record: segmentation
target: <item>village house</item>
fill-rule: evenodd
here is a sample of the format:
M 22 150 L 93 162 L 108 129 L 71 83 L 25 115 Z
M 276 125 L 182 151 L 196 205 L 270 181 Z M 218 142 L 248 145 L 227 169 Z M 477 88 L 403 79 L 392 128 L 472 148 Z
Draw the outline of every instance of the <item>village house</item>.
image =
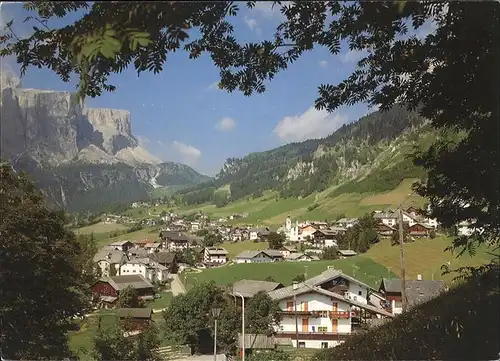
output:
M 248 230 L 238 227 L 236 227 L 230 231 L 229 234 L 230 240 L 235 241 L 241 241 L 245 240 L 249 238 L 249 234 Z
M 248 251 L 248 250 L 242 252 L 235 257 L 234 260 L 235 263 L 257 263 L 272 262 L 272 258 L 264 252 L 262 251 Z
M 129 259 L 136 258 L 142 258 L 149 257 L 147 256 L 151 253 L 147 250 L 143 248 L 133 247 L 128 250 L 128 253 Z
M 334 235 L 342 235 L 346 233 L 347 232 L 347 228 L 338 226 L 332 226 L 328 228 Z
M 355 251 L 351 250 L 338 250 L 337 253 L 340 259 L 343 259 L 355 256 L 358 254 Z
M 154 299 L 154 289 L 152 284 L 140 274 L 136 274 L 134 275 L 122 275 L 102 278 L 92 286 L 92 295 L 100 300 L 101 307 L 107 308 L 113 305 L 119 296 L 119 293 L 128 287 L 131 287 L 137 290 L 140 299 Z
M 248 230 L 249 234 L 249 239 L 251 240 L 255 240 L 263 238 L 268 236 L 270 231 L 269 230 L 268 228 L 251 228 Z
M 227 257 L 228 253 L 226 249 L 218 247 L 207 247 L 203 249 L 203 262 L 206 264 L 223 264 L 227 262 Z
M 191 230 L 192 232 L 196 232 L 196 231 L 200 230 L 200 222 L 191 222 Z
M 357 224 L 359 222 L 358 218 L 342 218 L 337 221 L 336 220 L 336 225 L 342 227 L 346 228 L 350 228 Z
M 428 237 L 430 236 L 430 232 L 433 231 L 433 228 L 427 225 L 419 223 L 415 223 L 407 229 L 408 234 L 412 237 Z
M 316 256 L 312 256 L 307 254 L 301 253 L 293 253 L 286 256 L 284 258 L 285 261 L 300 262 L 309 262 L 314 260 L 318 260 L 320 259 Z
M 395 214 L 391 212 L 375 212 L 373 215 L 374 220 L 384 225 L 391 227 L 396 227 L 398 222 L 398 216 Z
M 177 255 L 173 252 L 156 252 L 158 253 L 149 254 L 148 257 L 150 260 L 167 268 L 168 272 L 171 273 L 177 273 L 178 266 L 178 262 Z
M 154 243 L 146 243 L 148 244 L 144 245 L 144 249 L 149 253 L 153 253 L 158 252 L 163 248 L 162 243 L 156 242 Z
M 317 247 L 323 248 L 330 247 L 337 247 L 336 233 L 330 230 L 326 229 L 317 229 L 312 235 L 312 244 L 313 244 Z
M 313 234 L 319 230 L 311 224 L 307 224 L 300 227 L 299 233 L 301 236 L 302 240 L 308 239 L 312 239 L 313 238 Z
M 327 222 L 317 221 L 313 221 L 309 223 L 315 228 L 320 230 L 327 229 L 328 229 L 328 224 Z
M 94 262 L 100 270 L 100 273 L 103 277 L 113 275 L 119 274 L 119 270 L 120 266 L 128 261 L 129 257 L 124 252 L 112 249 L 105 249 L 101 250 L 94 255 L 93 260 Z
M 152 316 L 153 312 L 151 308 L 119 308 L 116 312 L 118 317 L 123 323 L 124 332 L 125 336 L 129 336 L 143 332 L 144 330 L 148 328 L 152 321 Z
M 281 251 L 279 250 L 267 249 L 262 251 L 270 257 L 272 261 L 279 261 L 283 260 L 283 255 Z
M 372 290 L 369 286 L 351 277 L 344 275 L 341 271 L 330 269 L 317 276 L 300 283 L 295 283 L 291 286 L 278 289 L 268 293 L 271 298 L 279 302 L 282 318 L 276 330 L 275 338 L 292 339 L 294 347 L 305 348 L 321 348 L 334 347 L 341 343 L 354 332 L 353 319 L 361 320 L 365 318 L 376 317 L 394 317 L 391 313 L 368 304 L 367 299 Z M 298 321 L 296 325 L 296 316 Z
M 390 236 L 394 233 L 397 232 L 397 229 L 389 225 L 383 223 L 379 223 L 378 225 L 377 223 L 376 230 L 377 234 L 384 237 L 389 236 Z
M 278 282 L 265 281 L 255 280 L 251 280 L 243 279 L 233 284 L 232 288 L 230 293 L 235 296 L 239 296 L 238 293 L 242 295 L 246 301 L 248 300 L 260 292 L 270 292 L 284 287 L 284 285 Z
M 189 248 L 190 239 L 181 232 L 171 231 L 160 231 L 160 237 L 166 246 L 166 248 L 172 251 L 187 249 Z
M 135 258 L 137 259 L 132 259 L 120 267 L 120 275 L 139 274 L 151 282 L 157 282 L 164 283 L 168 278 L 168 271 L 167 267 L 163 266 L 152 261 L 148 258 Z
M 447 290 L 447 288 L 442 280 L 423 280 L 421 275 L 417 275 L 417 280 L 405 280 L 406 287 L 406 291 L 408 302 L 408 309 L 418 304 L 429 300 L 436 297 Z M 387 279 L 383 278 L 379 287 L 379 291 L 390 304 L 390 310 L 394 315 L 402 313 L 402 304 L 401 279 Z
M 129 249 L 133 247 L 135 245 L 131 242 L 126 240 L 122 240 L 120 241 L 116 241 L 110 244 L 109 247 L 111 247 L 115 249 L 123 252 L 127 252 L 128 250 Z
M 295 247 L 289 246 L 282 246 L 279 250 L 283 256 L 284 257 L 290 256 L 289 255 L 297 252 L 297 249 Z

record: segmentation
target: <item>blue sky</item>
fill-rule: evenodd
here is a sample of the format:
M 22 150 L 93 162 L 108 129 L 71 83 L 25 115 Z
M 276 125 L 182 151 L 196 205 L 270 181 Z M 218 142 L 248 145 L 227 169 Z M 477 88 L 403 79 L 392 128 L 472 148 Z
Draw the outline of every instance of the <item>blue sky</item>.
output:
M 356 120 L 369 112 L 365 104 L 341 109 L 331 114 L 317 111 L 312 108 L 317 95 L 317 86 L 322 83 L 336 83 L 352 72 L 361 54 L 344 49 L 338 56 L 331 55 L 326 48 L 318 48 L 305 55 L 269 83 L 266 93 L 248 97 L 236 92 L 232 94 L 217 89 L 218 70 L 207 56 L 189 61 L 187 53 L 181 52 L 169 57 L 162 74 L 142 73 L 139 78 L 133 68 L 111 77 L 111 83 L 117 86 L 117 91 L 87 101 L 88 107 L 103 107 L 129 110 L 131 114 L 133 133 L 150 152 L 163 160 L 171 160 L 186 163 L 202 173 L 213 175 L 218 171 L 227 157 L 241 157 L 249 153 L 273 148 L 291 141 L 325 137 L 343 124 Z M 281 19 L 281 14 L 264 1 L 251 10 L 245 8 L 234 21 L 236 38 L 243 40 L 257 40 L 270 37 Z M 74 91 L 75 83 L 64 83 L 51 71 L 32 68 L 22 80 L 22 87 Z M 1 13 L 3 23 L 14 16 L 16 22 L 22 22 L 25 14 L 20 5 L 2 3 Z M 12 60 L 7 59 L 7 65 L 13 66 Z

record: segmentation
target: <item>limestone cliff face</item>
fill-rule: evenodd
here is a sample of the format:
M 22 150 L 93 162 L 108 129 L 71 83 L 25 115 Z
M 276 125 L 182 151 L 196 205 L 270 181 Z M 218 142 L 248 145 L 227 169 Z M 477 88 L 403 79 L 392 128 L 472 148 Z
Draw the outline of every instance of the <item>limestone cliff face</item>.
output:
M 1 149 L 3 157 L 12 159 L 28 155 L 42 164 L 56 165 L 71 159 L 77 155 L 79 151 L 77 138 L 79 125 L 83 121 L 80 107 L 75 101 L 75 97 L 70 92 L 64 92 L 24 89 L 17 87 L 3 87 L 4 83 L 2 81 L 2 101 L 0 110 L 2 131 L 1 136 Z M 9 82 L 6 84 L 11 85 L 16 83 Z
M 15 168 L 27 171 L 38 186 L 54 203 L 69 210 L 91 209 L 97 210 L 110 204 L 134 201 L 149 198 L 148 193 L 153 187 L 187 185 L 198 183 L 208 179 L 187 166 L 170 163 L 163 163 L 139 145 L 131 130 L 131 117 L 129 111 L 103 108 L 84 108 L 77 100 L 75 94 L 69 92 L 21 88 L 19 79 L 3 69 L 0 73 L 0 128 L 0 154 L 2 159 L 10 160 Z
M 127 110 L 122 110 L 102 108 L 89 108 L 84 110 L 84 113 L 94 129 L 102 135 L 102 146 L 107 153 L 114 155 L 121 150 L 130 147 L 138 147 L 138 142 L 133 136 L 131 132 L 130 114 Z

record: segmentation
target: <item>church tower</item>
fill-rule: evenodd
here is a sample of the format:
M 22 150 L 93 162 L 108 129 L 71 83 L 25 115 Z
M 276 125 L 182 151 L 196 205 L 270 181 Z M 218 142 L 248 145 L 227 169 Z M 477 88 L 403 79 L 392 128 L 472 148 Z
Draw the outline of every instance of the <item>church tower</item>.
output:
M 286 224 L 285 227 L 288 232 L 289 230 L 290 232 L 292 223 L 291 220 L 290 215 L 289 214 L 286 220 Z

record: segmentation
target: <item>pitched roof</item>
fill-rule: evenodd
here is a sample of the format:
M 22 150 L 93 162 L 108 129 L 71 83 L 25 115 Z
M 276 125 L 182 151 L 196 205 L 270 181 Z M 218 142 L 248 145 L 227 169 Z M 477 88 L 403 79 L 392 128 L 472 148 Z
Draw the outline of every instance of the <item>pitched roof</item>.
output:
M 228 253 L 228 251 L 226 249 L 218 247 L 208 247 L 204 249 L 207 250 L 210 255 L 227 255 Z
M 392 313 L 390 313 L 382 309 L 372 306 L 364 304 L 342 296 L 336 293 L 328 291 L 316 286 L 312 286 L 308 285 L 306 280 L 305 282 L 299 283 L 297 289 L 293 290 L 293 285 L 272 291 L 267 294 L 273 299 L 278 300 L 294 297 L 293 296 L 297 296 L 301 294 L 308 293 L 317 293 L 322 294 L 329 297 L 335 298 L 339 300 L 358 307 L 389 317 L 393 317 Z
M 125 318 L 129 317 L 136 318 L 144 318 L 149 319 L 153 313 L 151 308 L 119 308 L 117 311 L 117 315 L 121 318 Z
M 409 306 L 419 303 L 438 296 L 442 292 L 446 290 L 446 284 L 441 280 L 406 280 L 406 292 Z M 381 284 L 386 292 L 395 293 L 401 293 L 401 279 L 386 279 L 384 278 Z
M 134 275 L 122 275 L 103 278 L 102 281 L 107 282 L 116 290 L 120 291 L 130 286 L 131 287 L 136 289 L 153 288 L 152 284 L 140 274 L 136 274 Z
M 243 251 L 234 258 L 241 259 L 249 259 L 253 258 L 262 253 L 266 255 L 267 257 L 271 257 L 262 251 L 252 251 L 246 250 L 244 251 Z
M 244 298 L 245 297 L 252 297 L 259 292 L 263 291 L 265 292 L 269 292 L 283 286 L 281 283 L 265 281 L 253 280 L 249 280 L 243 279 L 233 284 L 232 291 L 233 293 L 237 292 L 242 294 Z
M 283 255 L 280 250 L 267 249 L 262 251 L 270 257 L 283 257 Z
M 389 212 L 381 212 L 373 214 L 373 218 L 376 219 L 395 219 L 399 218 L 393 213 Z
M 339 253 L 344 256 L 354 256 L 358 254 L 355 251 L 351 250 L 338 250 Z
M 127 240 L 122 240 L 120 241 L 116 241 L 110 244 L 110 246 L 122 246 L 128 243 L 133 243 Z
M 179 240 L 183 241 L 184 240 L 188 240 L 188 237 L 183 234 L 182 232 L 176 231 L 161 231 L 160 233 L 160 237 L 167 238 L 173 241 Z
M 122 251 L 118 250 L 113 250 L 103 249 L 105 250 L 101 250 L 95 254 L 93 260 L 94 262 L 98 262 L 102 260 L 106 260 L 108 262 L 112 264 L 117 264 L 122 263 L 125 259 L 126 261 L 127 257 Z
M 339 219 L 336 223 L 353 223 L 358 222 L 358 218 L 343 218 Z
M 334 236 L 338 233 L 337 232 L 333 230 L 323 229 L 319 229 L 314 232 L 314 233 L 318 233 L 317 232 L 324 234 L 326 236 Z
M 148 256 L 150 260 L 163 264 L 172 264 L 175 258 L 175 254 L 170 252 L 156 252 L 158 253 L 149 254 Z
M 289 260 L 293 260 L 298 259 L 303 257 L 310 258 L 312 257 L 303 253 L 298 252 L 296 253 L 290 253 L 289 255 L 285 256 L 285 259 Z

